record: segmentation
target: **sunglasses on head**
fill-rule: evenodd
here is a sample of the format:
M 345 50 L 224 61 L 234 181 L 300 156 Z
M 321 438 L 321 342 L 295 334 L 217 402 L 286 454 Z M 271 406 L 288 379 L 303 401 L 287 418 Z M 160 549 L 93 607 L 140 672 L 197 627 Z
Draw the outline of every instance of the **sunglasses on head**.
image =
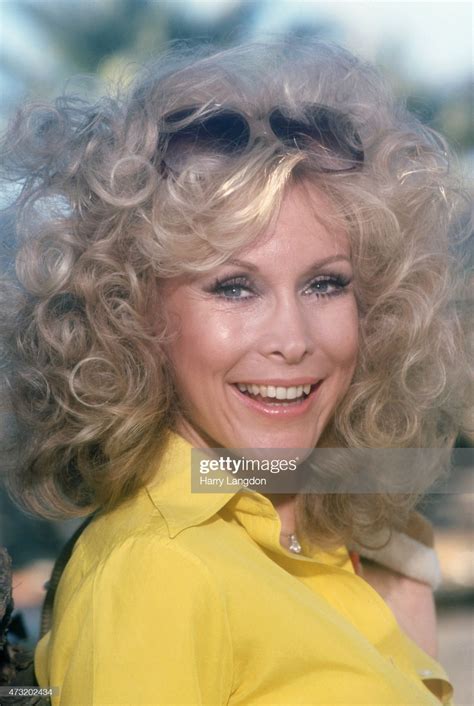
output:
M 259 139 L 277 138 L 286 147 L 312 153 L 317 167 L 321 172 L 345 172 L 361 168 L 365 159 L 360 137 L 348 116 L 338 110 L 317 104 L 312 104 L 305 107 L 301 117 L 295 118 L 286 114 L 284 108 L 275 107 L 264 117 L 250 118 L 237 110 L 216 105 L 212 113 L 198 114 L 199 107 L 185 108 L 167 115 L 164 119 L 163 135 L 166 141 L 164 163 L 172 169 L 179 166 L 193 151 L 233 156 L 241 155 Z

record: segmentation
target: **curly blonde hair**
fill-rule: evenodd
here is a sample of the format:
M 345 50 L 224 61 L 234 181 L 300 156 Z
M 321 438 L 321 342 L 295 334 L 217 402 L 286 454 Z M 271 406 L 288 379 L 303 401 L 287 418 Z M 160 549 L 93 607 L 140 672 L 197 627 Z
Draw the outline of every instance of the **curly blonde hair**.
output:
M 279 41 L 217 51 L 211 47 L 172 49 L 147 68 L 128 91 L 92 104 L 75 96 L 60 97 L 53 105 L 32 105 L 19 110 L 4 141 L 5 175 L 20 184 L 8 213 L 17 235 L 16 279 L 7 273 L 3 332 L 8 388 L 19 427 L 23 459 L 13 475 L 24 501 L 33 511 L 49 516 L 82 514 L 98 507 L 110 509 L 148 482 L 168 428 L 172 427 L 180 410 L 166 356 L 167 327 L 166 312 L 151 326 L 150 308 L 160 311 L 156 279 L 215 267 L 263 233 L 277 213 L 286 188 L 297 181 L 324 191 L 334 205 L 335 217 L 349 232 L 360 316 L 360 353 L 356 374 L 320 444 L 343 447 L 444 446 L 453 442 L 468 402 L 466 346 L 458 303 L 461 280 L 457 244 L 467 230 L 462 218 L 465 199 L 452 155 L 442 138 L 397 103 L 376 70 L 335 45 L 317 41 L 298 43 Z M 277 140 L 257 140 L 240 155 L 192 150 L 177 172 L 166 168 L 167 137 L 164 122 L 171 113 L 193 107 L 195 112 L 181 124 L 212 112 L 217 104 L 257 117 L 280 105 L 302 120 L 307 104 L 324 105 L 349 117 L 364 148 L 363 168 L 322 173 L 311 147 L 296 149 Z M 299 525 L 310 535 L 359 538 L 361 531 L 400 516 L 400 498 L 353 496 L 317 499 L 309 495 L 298 498 Z

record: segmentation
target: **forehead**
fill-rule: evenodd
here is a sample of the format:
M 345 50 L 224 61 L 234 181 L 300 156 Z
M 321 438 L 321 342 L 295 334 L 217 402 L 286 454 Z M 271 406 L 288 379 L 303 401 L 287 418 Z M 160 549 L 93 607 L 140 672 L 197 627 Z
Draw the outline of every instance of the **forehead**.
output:
M 292 184 L 285 193 L 277 216 L 271 225 L 258 240 L 242 249 L 237 256 L 242 259 L 265 262 L 268 266 L 277 261 L 284 264 L 287 257 L 287 264 L 295 259 L 304 262 L 310 256 L 330 257 L 337 254 L 350 255 L 350 245 L 347 232 L 336 215 L 335 208 L 326 195 L 311 184 Z

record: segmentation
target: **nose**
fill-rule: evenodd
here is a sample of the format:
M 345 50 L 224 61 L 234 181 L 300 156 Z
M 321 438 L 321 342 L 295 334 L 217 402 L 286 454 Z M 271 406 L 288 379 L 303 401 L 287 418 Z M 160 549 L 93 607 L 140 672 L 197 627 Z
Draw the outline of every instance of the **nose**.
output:
M 280 359 L 288 364 L 297 364 L 314 351 L 313 329 L 315 322 L 309 320 L 310 314 L 296 296 L 286 296 L 275 301 L 275 306 L 270 309 L 267 319 L 262 327 L 261 352 L 266 357 L 270 357 L 275 360 Z

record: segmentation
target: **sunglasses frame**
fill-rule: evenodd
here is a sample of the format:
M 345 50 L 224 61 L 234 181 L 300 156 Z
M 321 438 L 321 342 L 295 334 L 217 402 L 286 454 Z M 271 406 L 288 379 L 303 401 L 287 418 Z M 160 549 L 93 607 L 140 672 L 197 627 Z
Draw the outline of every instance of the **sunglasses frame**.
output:
M 163 162 L 168 166 L 173 168 L 166 156 L 166 152 L 173 147 L 173 141 L 188 141 L 188 146 L 191 150 L 193 145 L 207 145 L 220 154 L 232 156 L 239 156 L 250 150 L 258 139 L 276 139 L 286 146 L 298 150 L 309 150 L 316 145 L 331 158 L 347 159 L 350 165 L 342 168 L 329 168 L 321 165 L 320 171 L 329 173 L 348 172 L 362 168 L 364 161 L 364 153 L 361 139 L 348 115 L 336 109 L 319 104 L 307 104 L 304 108 L 304 115 L 307 120 L 291 117 L 291 110 L 285 106 L 274 106 L 266 115 L 258 117 L 249 116 L 242 111 L 219 103 L 211 105 L 212 112 L 199 113 L 200 106 L 184 107 L 166 115 L 163 119 L 162 134 L 166 141 Z M 186 121 L 195 113 L 195 118 L 179 127 L 179 123 Z M 347 139 L 349 132 L 352 138 L 352 142 Z M 349 131 L 344 133 L 343 127 Z M 236 129 L 237 123 L 241 129 Z

